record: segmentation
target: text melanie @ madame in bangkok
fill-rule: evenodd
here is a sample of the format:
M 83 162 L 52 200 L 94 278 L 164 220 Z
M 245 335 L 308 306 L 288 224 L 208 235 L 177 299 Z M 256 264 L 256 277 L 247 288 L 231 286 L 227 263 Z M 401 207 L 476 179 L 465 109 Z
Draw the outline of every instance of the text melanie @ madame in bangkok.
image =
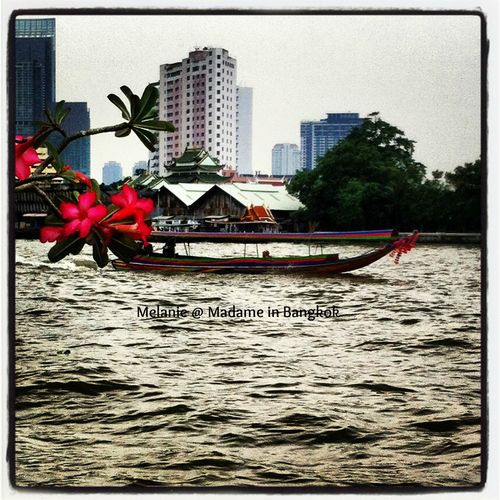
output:
M 321 307 L 317 305 L 313 308 L 294 308 L 289 306 L 260 308 L 239 308 L 234 305 L 226 308 L 215 306 L 184 308 L 179 306 L 168 308 L 162 308 L 158 305 L 154 307 L 146 306 L 137 306 L 137 317 L 147 319 L 160 318 L 169 319 L 190 317 L 195 319 L 228 318 L 253 318 L 257 319 L 262 318 L 305 318 L 310 321 L 314 321 L 317 318 L 335 318 L 339 316 L 339 309 L 335 306 L 331 306 Z

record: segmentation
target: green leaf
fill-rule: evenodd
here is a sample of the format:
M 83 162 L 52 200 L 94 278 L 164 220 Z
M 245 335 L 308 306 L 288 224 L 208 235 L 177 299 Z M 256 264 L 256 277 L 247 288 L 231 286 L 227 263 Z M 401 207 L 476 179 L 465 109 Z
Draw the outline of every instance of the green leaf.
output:
M 124 128 L 126 129 L 122 129 L 115 132 L 115 136 L 118 137 L 125 137 L 129 135 L 131 131 L 131 128 Z
M 131 116 L 130 119 L 132 122 L 135 118 L 137 114 L 140 105 L 140 101 L 139 97 L 132 92 L 129 87 L 124 85 L 124 86 L 119 87 L 129 100 L 131 109 L 130 108 L 130 112 Z
M 134 128 L 142 128 L 152 130 L 174 132 L 175 128 L 173 124 L 169 122 L 165 121 L 155 120 L 144 120 L 139 123 L 135 124 Z
M 66 101 L 62 100 L 56 103 L 55 112 L 55 116 L 57 117 L 63 110 L 65 102 Z
M 127 235 L 120 233 L 115 233 L 109 244 L 109 249 L 120 259 L 125 262 L 129 262 L 132 258 L 140 252 L 140 248 L 137 244 L 134 239 Z
M 53 131 L 50 127 L 45 132 L 41 132 L 36 138 L 33 143 L 34 150 L 35 149 L 36 149 L 46 142 L 46 141 L 50 135 Z M 47 124 L 44 124 L 43 127 L 39 127 L 42 128 L 47 128 Z
M 93 257 L 98 266 L 98 267 L 102 268 L 106 266 L 109 262 L 108 254 L 107 253 L 107 249 L 103 242 L 99 238 L 95 238 L 93 245 Z
M 78 243 L 71 247 L 71 251 L 70 249 L 71 254 L 75 255 L 79 254 L 85 245 L 86 241 L 85 240 L 80 238 L 78 241 Z
M 60 126 L 62 123 L 70 112 L 71 112 L 71 110 L 70 108 L 66 108 L 56 117 L 57 121 L 57 122 Z
M 109 94 L 107 97 L 112 103 L 120 109 L 122 113 L 122 117 L 127 120 L 130 120 L 131 115 L 130 114 L 125 104 L 122 100 L 121 98 L 114 94 Z
M 134 132 L 141 141 L 150 151 L 154 152 L 155 150 L 155 145 L 157 141 L 155 134 L 146 130 L 144 130 L 133 128 Z
M 50 125 L 53 126 L 55 125 L 55 121 L 53 116 L 50 110 L 48 109 L 44 109 L 44 113 L 46 116 Z
M 90 181 L 92 186 L 92 190 L 96 193 L 97 197 L 96 199 L 99 200 L 101 195 L 100 186 L 97 180 L 93 178 L 91 178 Z
M 51 163 L 54 167 L 57 172 L 59 172 L 64 166 L 64 164 L 60 158 L 59 153 L 56 147 L 50 143 L 46 143 L 46 145 L 49 155 L 53 157 Z
M 57 243 L 50 249 L 48 253 L 48 257 L 50 262 L 57 262 L 65 257 L 74 250 L 76 250 L 80 245 L 80 238 L 78 233 L 75 233 L 62 242 Z
M 148 85 L 144 91 L 142 96 L 140 100 L 140 105 L 138 109 L 137 114 L 134 118 L 138 121 L 141 121 L 156 105 L 158 100 L 159 94 L 158 89 L 152 85 Z

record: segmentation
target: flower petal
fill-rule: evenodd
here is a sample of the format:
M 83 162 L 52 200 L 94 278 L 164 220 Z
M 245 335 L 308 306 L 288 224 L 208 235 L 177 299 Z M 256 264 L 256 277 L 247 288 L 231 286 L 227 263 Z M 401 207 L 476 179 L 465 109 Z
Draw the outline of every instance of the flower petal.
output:
M 23 180 L 29 177 L 31 173 L 31 170 L 29 165 L 25 163 L 21 156 L 20 158 L 16 157 L 15 168 L 15 175 L 19 180 Z
M 80 211 L 77 205 L 73 203 L 67 202 L 62 202 L 59 207 L 61 212 L 62 217 L 67 220 L 77 219 L 80 215 Z
M 49 226 L 43 226 L 40 231 L 40 240 L 42 243 L 51 242 L 58 240 L 62 236 L 63 232 L 63 227 Z
M 80 238 L 85 238 L 89 235 L 91 227 L 92 227 L 92 221 L 88 218 L 85 219 L 81 221 L 79 229 L 80 233 Z
M 41 161 L 36 151 L 32 148 L 29 148 L 23 153 L 22 158 L 27 164 L 31 166 L 32 165 L 40 162 Z
M 97 222 L 107 215 L 107 210 L 105 206 L 101 204 L 98 205 L 90 208 L 87 213 L 87 218 L 93 222 Z
M 154 209 L 154 203 L 152 199 L 148 198 L 142 198 L 137 201 L 136 206 L 139 210 L 142 210 L 145 214 L 152 212 Z
M 128 185 L 124 184 L 122 188 L 122 191 L 128 204 L 133 204 L 137 201 L 138 197 L 138 195 L 136 191 Z
M 66 237 L 74 233 L 78 230 L 81 223 L 80 219 L 75 219 L 65 224 L 63 231 L 63 235 Z
M 80 209 L 83 213 L 86 213 L 91 206 L 95 203 L 97 195 L 94 191 L 91 191 L 86 193 L 80 194 L 80 195 L 78 199 L 78 205 Z

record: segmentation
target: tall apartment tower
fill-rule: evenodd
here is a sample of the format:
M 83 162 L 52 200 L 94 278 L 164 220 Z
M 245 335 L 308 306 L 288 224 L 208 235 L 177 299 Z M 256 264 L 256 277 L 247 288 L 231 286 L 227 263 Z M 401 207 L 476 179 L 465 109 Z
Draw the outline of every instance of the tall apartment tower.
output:
M 86 136 L 70 143 L 60 156 L 68 166 L 69 164 L 74 170 L 79 171 L 88 176 L 91 176 L 90 167 L 90 146 L 91 136 Z M 69 134 L 73 134 L 82 130 L 86 130 L 90 128 L 90 113 L 86 102 L 66 102 L 64 106 L 71 109 L 70 113 L 68 114 L 63 123 L 63 129 Z
M 238 86 L 236 95 L 237 99 L 236 116 L 236 168 L 240 174 L 253 174 L 252 159 L 252 138 L 253 106 L 253 89 L 249 87 L 244 87 Z
M 154 152 L 149 151 L 147 163 L 147 172 L 152 174 L 159 175 L 160 173 L 159 152 L 160 132 L 154 132 L 157 138 L 157 142 L 154 146 Z M 159 96 L 158 100 L 155 106 L 155 114 L 159 120 L 159 109 L 161 97 Z M 155 86 L 159 87 L 160 82 L 158 81 L 151 84 Z
M 108 185 L 123 179 L 122 167 L 120 163 L 115 161 L 109 161 L 104 164 L 102 171 L 102 179 L 104 184 Z
M 159 89 L 160 94 L 159 111 L 160 119 L 172 122 L 177 130 L 173 133 L 160 133 L 159 158 L 160 175 L 164 175 L 166 171 L 165 167 L 173 158 L 180 157 L 186 147 L 206 149 L 210 155 L 218 159 L 221 166 L 227 165 L 234 167 L 236 162 L 236 60 L 228 55 L 228 51 L 222 48 L 204 48 L 191 51 L 188 57 L 179 62 L 161 65 Z
M 29 136 L 35 132 L 36 128 L 33 122 L 44 119 L 43 109 L 52 107 L 55 101 L 55 19 L 16 19 L 15 26 L 15 73 L 16 83 L 15 132 L 20 135 Z
M 310 170 L 314 169 L 317 163 L 317 159 L 323 156 L 330 149 L 335 146 L 350 133 L 353 128 L 362 124 L 363 120 L 358 113 L 328 113 L 327 118 L 319 121 L 302 121 L 300 126 L 301 138 L 301 166 L 303 170 Z
M 272 176 L 290 176 L 295 174 L 300 169 L 301 163 L 301 156 L 299 148 L 296 144 L 284 143 L 274 145 L 272 152 Z

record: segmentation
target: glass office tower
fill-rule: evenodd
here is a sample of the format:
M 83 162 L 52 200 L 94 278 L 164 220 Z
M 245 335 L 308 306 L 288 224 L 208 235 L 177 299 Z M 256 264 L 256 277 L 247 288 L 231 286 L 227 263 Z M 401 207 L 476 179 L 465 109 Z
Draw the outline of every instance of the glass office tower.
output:
M 36 129 L 35 121 L 44 119 L 44 109 L 53 106 L 55 99 L 55 19 L 16 19 L 15 38 L 15 52 L 16 106 L 15 133 L 21 135 L 28 136 L 32 135 Z
M 317 159 L 323 156 L 330 149 L 335 146 L 350 133 L 353 128 L 362 124 L 363 120 L 358 113 L 328 113 L 327 118 L 319 121 L 301 121 L 301 168 L 304 170 L 311 170 L 315 168 Z

